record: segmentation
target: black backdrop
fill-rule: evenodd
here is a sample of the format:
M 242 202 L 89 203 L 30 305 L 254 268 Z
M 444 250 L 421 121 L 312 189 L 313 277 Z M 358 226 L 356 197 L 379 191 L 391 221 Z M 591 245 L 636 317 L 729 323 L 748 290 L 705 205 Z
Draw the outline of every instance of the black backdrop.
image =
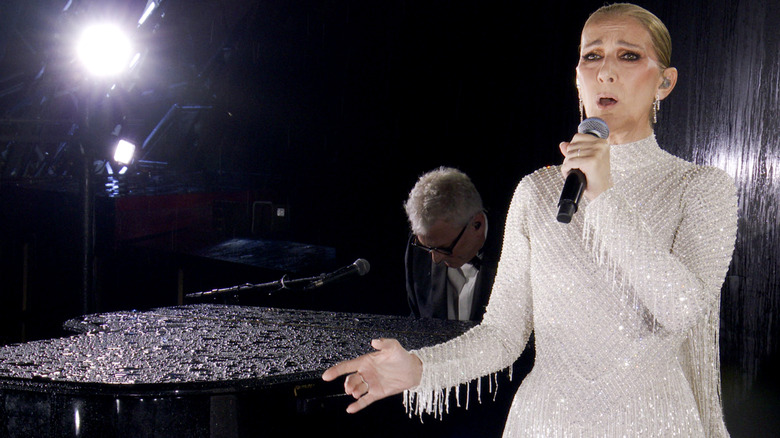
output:
M 373 270 L 347 293 L 312 298 L 312 307 L 405 315 L 401 261 L 407 228 L 401 203 L 419 174 L 440 165 L 456 166 L 470 175 L 480 190 L 495 222 L 500 222 L 519 178 L 536 168 L 560 162 L 557 143 L 570 137 L 578 120 L 573 76 L 581 23 L 601 2 L 550 1 L 533 4 L 510 2 L 265 0 L 261 1 L 171 1 L 155 32 L 138 33 L 150 52 L 120 106 L 141 133 L 155 124 L 172 103 L 215 105 L 226 117 L 202 146 L 204 170 L 254 175 L 290 206 L 292 240 L 334 247 L 342 260 L 369 259 Z M 662 147 L 683 158 L 724 168 L 733 176 L 740 196 L 740 227 L 734 259 L 723 293 L 722 336 L 725 399 L 730 425 L 749 427 L 755 416 L 777 411 L 777 399 L 757 399 L 777 389 L 779 293 L 778 269 L 778 192 L 780 80 L 780 7 L 774 0 L 656 1 L 638 2 L 657 14 L 669 26 L 674 45 L 672 60 L 681 73 L 677 89 L 662 105 L 657 132 Z M 46 47 L 64 36 L 48 34 L 66 2 L 10 1 L 0 6 L 0 40 L 4 112 L 18 103 L 20 92 L 12 91 L 12 74 L 36 72 Z M 145 2 L 74 2 L 85 12 L 117 16 L 134 22 Z M 11 259 L 13 237 L 0 245 L 0 255 Z M 17 284 L 4 279 L 3 289 L 13 292 Z

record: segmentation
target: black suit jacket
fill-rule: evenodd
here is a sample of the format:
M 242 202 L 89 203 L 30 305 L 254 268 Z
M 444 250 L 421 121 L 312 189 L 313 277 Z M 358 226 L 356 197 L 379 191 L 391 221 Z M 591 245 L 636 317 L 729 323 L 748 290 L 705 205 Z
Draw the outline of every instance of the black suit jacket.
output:
M 429 253 L 411 244 L 414 238 L 413 233 L 407 242 L 405 261 L 407 300 L 413 316 L 419 318 L 427 318 L 448 319 L 447 300 L 447 267 L 444 263 L 434 264 Z M 482 250 L 482 261 L 476 281 L 470 316 L 470 320 L 481 321 L 487 304 L 494 280 L 501 247 L 501 233 L 495 229 L 491 223 L 487 238 Z

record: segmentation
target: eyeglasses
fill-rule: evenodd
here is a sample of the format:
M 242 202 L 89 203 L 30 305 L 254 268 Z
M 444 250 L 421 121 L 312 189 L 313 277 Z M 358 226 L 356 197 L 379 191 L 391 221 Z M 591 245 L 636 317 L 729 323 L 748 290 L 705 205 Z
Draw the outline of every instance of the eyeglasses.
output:
M 411 245 L 431 253 L 434 251 L 446 256 L 451 256 L 453 253 L 455 247 L 464 233 L 466 229 L 471 222 L 471 219 L 461 230 L 460 232 L 454 240 L 449 246 L 445 247 L 430 247 L 425 245 L 421 243 L 416 235 L 415 236 Z

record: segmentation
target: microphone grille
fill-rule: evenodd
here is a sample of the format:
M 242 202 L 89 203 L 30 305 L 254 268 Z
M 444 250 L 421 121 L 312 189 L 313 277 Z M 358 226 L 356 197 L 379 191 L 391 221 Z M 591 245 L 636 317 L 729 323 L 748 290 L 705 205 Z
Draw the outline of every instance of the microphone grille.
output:
M 358 275 L 362 276 L 369 272 L 370 268 L 370 264 L 369 263 L 366 259 L 360 258 L 354 262 L 355 267 L 356 265 Z
M 594 117 L 592 118 L 588 118 L 584 120 L 579 124 L 578 128 L 578 132 L 588 134 L 594 135 L 602 139 L 608 138 L 609 134 L 609 129 L 607 125 L 603 120 L 599 118 Z

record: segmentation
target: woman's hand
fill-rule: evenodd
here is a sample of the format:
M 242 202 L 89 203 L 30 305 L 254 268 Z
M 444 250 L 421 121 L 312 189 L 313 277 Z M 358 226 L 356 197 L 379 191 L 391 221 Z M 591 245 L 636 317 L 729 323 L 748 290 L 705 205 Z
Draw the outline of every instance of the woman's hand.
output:
M 352 395 L 357 401 L 347 407 L 347 413 L 355 413 L 376 401 L 402 392 L 418 385 L 422 375 L 422 364 L 419 358 L 405 350 L 396 339 L 373 339 L 371 345 L 376 351 L 363 355 L 354 359 L 342 362 L 326 370 L 321 377 L 326 381 L 331 381 L 341 375 L 347 374 L 344 384 L 346 394 Z
M 559 147 L 565 158 L 560 169 L 565 179 L 571 169 L 580 169 L 586 176 L 587 184 L 583 194 L 588 200 L 592 200 L 612 186 L 610 175 L 610 147 L 606 140 L 587 134 L 577 133 L 570 142 L 561 142 Z

